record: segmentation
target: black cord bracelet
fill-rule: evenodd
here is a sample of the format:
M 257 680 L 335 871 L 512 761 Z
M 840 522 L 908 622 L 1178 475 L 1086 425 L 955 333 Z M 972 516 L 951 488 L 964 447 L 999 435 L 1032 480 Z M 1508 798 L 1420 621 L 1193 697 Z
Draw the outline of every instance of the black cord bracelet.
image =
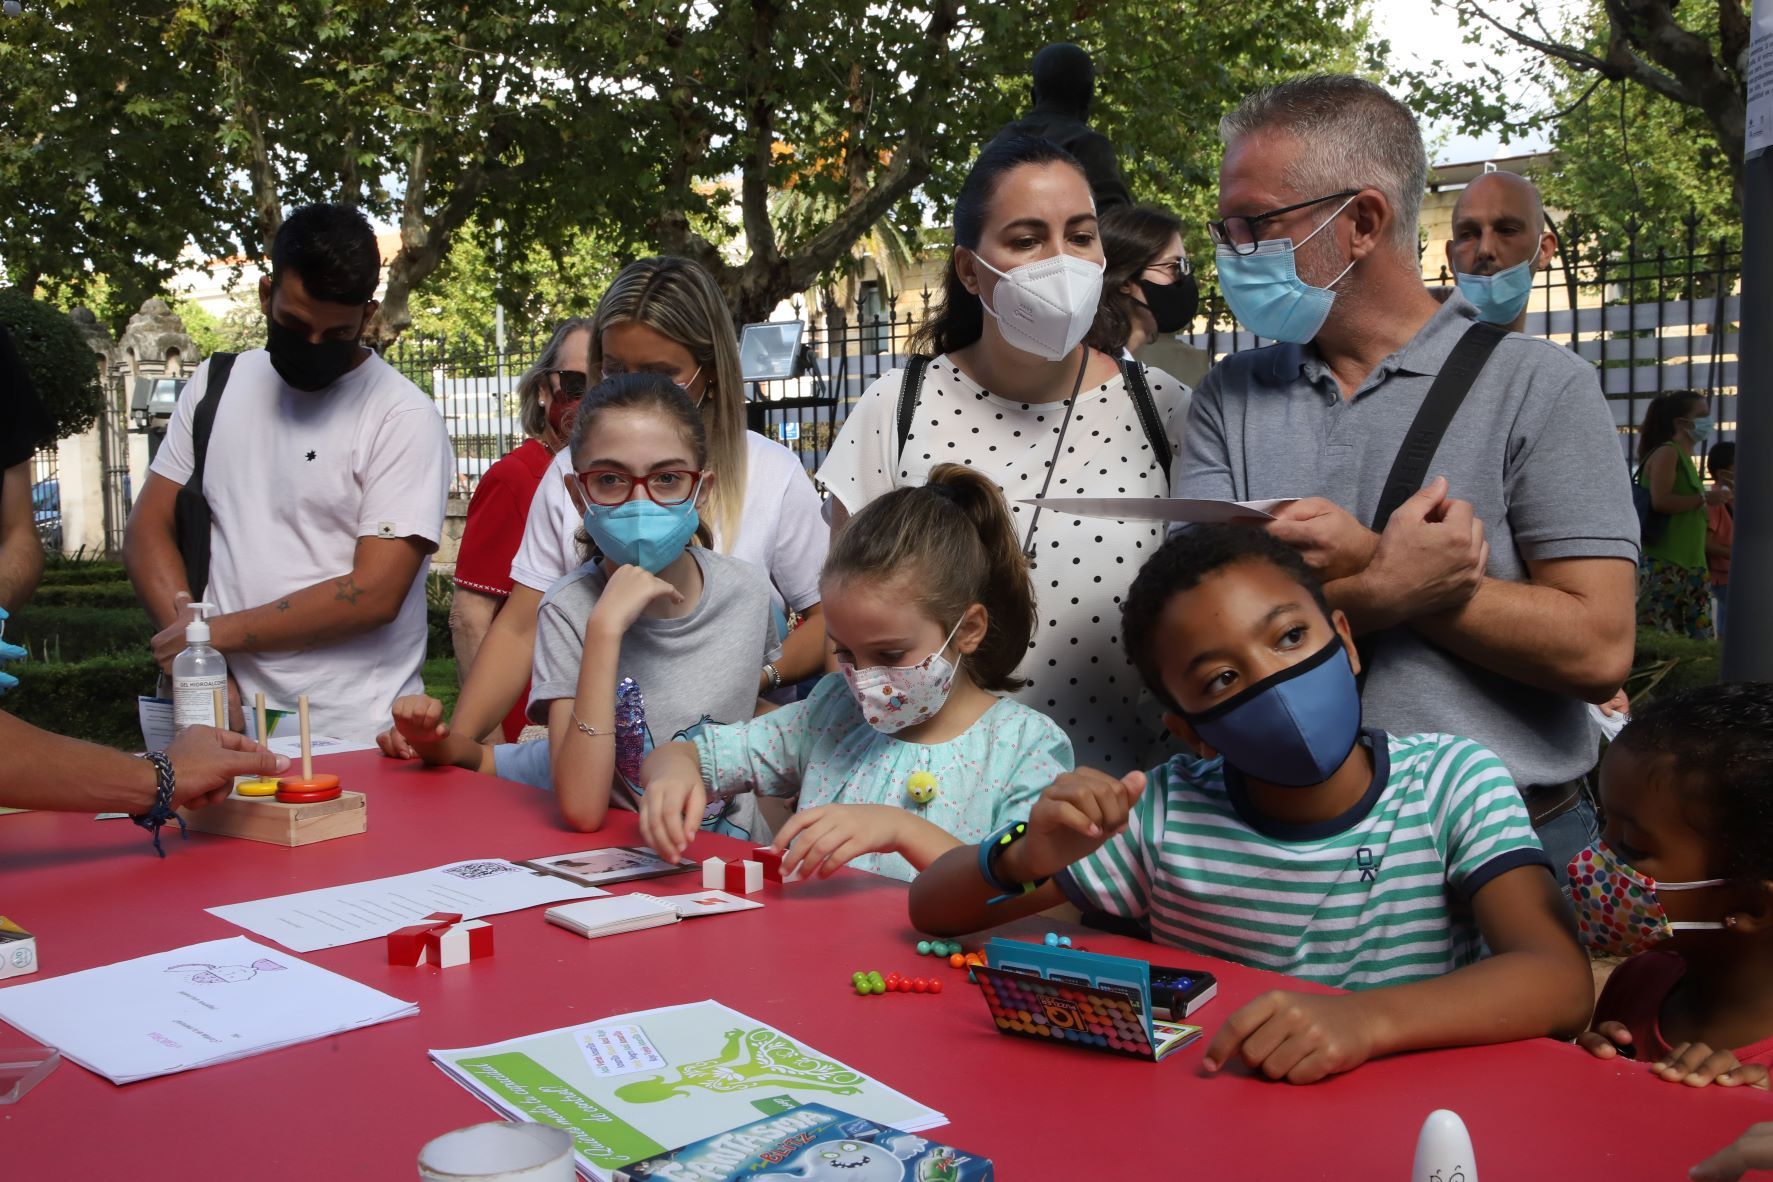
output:
M 172 809 L 170 804 L 175 788 L 175 775 L 170 761 L 162 751 L 144 752 L 140 757 L 153 763 L 156 769 L 157 789 L 153 804 L 146 813 L 131 816 L 133 823 L 149 830 L 153 838 L 154 847 L 161 857 L 166 857 L 160 838 L 159 829 L 169 821 L 178 821 L 182 837 L 189 838 L 185 820 Z

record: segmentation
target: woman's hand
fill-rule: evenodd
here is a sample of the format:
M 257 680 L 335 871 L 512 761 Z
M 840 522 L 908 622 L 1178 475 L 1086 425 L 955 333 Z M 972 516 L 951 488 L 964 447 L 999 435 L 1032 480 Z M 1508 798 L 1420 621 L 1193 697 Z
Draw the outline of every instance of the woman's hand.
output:
M 776 835 L 773 848 L 784 853 L 781 867 L 784 877 L 828 878 L 860 854 L 875 852 L 896 852 L 901 844 L 903 827 L 910 814 L 896 806 L 872 804 L 831 804 L 797 812 Z

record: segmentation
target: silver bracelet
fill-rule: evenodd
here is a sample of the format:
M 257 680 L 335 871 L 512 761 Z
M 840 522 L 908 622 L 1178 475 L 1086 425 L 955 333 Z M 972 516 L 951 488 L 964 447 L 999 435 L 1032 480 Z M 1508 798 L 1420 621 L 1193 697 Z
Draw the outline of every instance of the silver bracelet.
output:
M 782 684 L 782 679 L 774 664 L 770 662 L 765 664 L 762 668 L 764 673 L 768 676 L 770 683 L 769 688 L 772 692 L 781 688 Z
M 600 731 L 582 722 L 577 716 L 575 711 L 569 711 L 572 723 L 582 733 L 590 737 L 613 737 L 613 731 Z

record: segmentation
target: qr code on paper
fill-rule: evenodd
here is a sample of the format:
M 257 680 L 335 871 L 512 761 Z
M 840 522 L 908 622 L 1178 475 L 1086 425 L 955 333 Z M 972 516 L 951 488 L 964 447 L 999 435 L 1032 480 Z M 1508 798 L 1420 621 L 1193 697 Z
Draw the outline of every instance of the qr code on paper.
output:
M 508 863 L 493 861 L 469 862 L 443 868 L 444 872 L 466 880 L 478 879 L 517 871 L 518 867 Z

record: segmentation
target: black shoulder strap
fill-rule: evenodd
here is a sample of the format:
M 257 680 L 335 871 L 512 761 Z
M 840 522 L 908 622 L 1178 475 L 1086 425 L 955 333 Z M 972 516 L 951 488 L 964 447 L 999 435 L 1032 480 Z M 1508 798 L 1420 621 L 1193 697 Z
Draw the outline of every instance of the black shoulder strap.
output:
M 901 386 L 897 409 L 897 434 L 898 450 L 901 454 L 911 432 L 915 411 L 919 402 L 923 381 L 930 357 L 920 354 L 914 354 L 908 358 L 902 373 Z
M 205 393 L 195 412 L 193 426 L 193 445 L 194 453 L 192 473 L 186 485 L 201 494 L 208 445 L 220 399 L 238 354 L 224 352 L 211 355 L 207 377 Z
M 1508 334 L 1505 327 L 1475 321 L 1460 338 L 1435 378 L 1406 435 L 1387 478 L 1370 528 L 1381 533 L 1397 508 L 1420 489 L 1445 432 L 1497 344 Z
M 1156 409 L 1144 366 L 1137 361 L 1121 357 L 1117 361 L 1122 373 L 1124 384 L 1130 396 L 1150 446 L 1167 482 L 1170 478 L 1172 457 L 1169 443 Z

